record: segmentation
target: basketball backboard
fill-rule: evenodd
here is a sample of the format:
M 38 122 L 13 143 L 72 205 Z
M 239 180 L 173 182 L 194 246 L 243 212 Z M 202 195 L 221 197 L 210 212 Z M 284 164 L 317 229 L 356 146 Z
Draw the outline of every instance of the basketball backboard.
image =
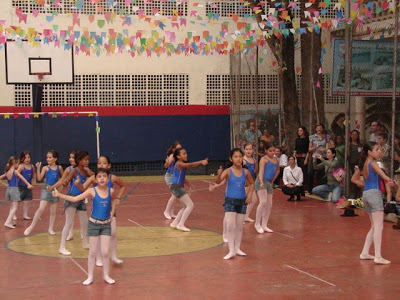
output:
M 31 45 L 26 41 L 17 41 L 8 40 L 5 46 L 6 84 L 33 84 L 37 83 L 52 84 L 74 83 L 74 64 L 73 49 L 66 50 L 62 47 L 57 48 L 52 45 L 40 43 L 35 47 Z

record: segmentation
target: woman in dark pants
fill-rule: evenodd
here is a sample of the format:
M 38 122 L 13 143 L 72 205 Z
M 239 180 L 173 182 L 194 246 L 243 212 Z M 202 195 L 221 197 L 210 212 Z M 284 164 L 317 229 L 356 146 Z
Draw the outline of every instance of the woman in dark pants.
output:
M 309 135 L 307 130 L 304 126 L 300 126 L 297 131 L 298 137 L 295 141 L 294 155 L 296 158 L 298 167 L 300 167 L 302 171 L 303 175 L 304 181 L 303 185 L 307 187 L 307 182 L 308 182 L 307 178 L 308 170 L 309 154 L 308 150 L 309 146 Z

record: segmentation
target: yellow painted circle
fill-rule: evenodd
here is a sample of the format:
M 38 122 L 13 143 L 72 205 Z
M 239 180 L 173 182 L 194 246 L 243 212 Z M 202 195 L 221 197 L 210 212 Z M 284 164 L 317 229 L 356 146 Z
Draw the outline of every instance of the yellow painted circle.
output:
M 148 227 L 147 228 L 118 226 L 117 231 L 118 244 L 117 247 L 118 257 L 124 258 L 135 257 L 145 257 L 171 255 L 191 252 L 203 250 L 218 246 L 222 244 L 222 238 L 221 234 L 215 232 L 197 229 L 191 229 L 191 232 L 184 232 L 168 227 Z M 79 229 L 74 230 L 74 239 L 66 242 L 66 248 L 73 254 L 70 256 L 62 256 L 58 252 L 60 241 L 61 232 L 57 232 L 56 236 L 51 236 L 47 233 L 42 233 L 26 237 L 18 238 L 8 242 L 7 248 L 16 252 L 32 255 L 50 257 L 61 257 L 84 258 L 88 258 L 88 249 L 83 249 Z

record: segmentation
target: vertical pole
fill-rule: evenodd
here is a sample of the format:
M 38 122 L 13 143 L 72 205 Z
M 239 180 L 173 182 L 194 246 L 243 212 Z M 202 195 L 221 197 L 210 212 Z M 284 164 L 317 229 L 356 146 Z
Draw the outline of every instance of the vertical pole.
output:
M 345 69 L 345 93 L 346 113 L 346 117 L 347 123 L 346 121 L 345 144 L 345 170 L 346 170 L 344 195 L 348 197 L 349 196 L 350 178 L 349 179 L 350 173 L 348 160 L 347 158 L 349 154 L 349 144 L 348 133 L 350 129 L 351 122 L 350 118 L 351 108 L 350 104 L 351 84 L 351 72 L 352 64 L 351 66 L 352 50 L 352 29 L 353 31 L 352 25 L 347 25 L 345 32 L 345 62 L 346 60 Z M 346 10 L 346 19 L 350 18 L 350 2 L 348 0 Z
M 238 73 L 237 80 L 236 91 L 237 99 L 236 97 L 238 108 L 238 110 L 236 118 L 237 126 L 237 137 L 236 135 L 237 140 L 235 140 L 235 147 L 239 147 L 240 146 L 238 142 L 239 142 L 240 126 L 241 106 L 241 96 L 240 92 L 241 84 L 241 69 L 242 59 L 242 55 L 240 52 L 238 55 L 239 59 L 238 68 Z
M 395 146 L 394 148 L 395 126 L 396 109 L 397 75 L 397 66 L 398 68 L 397 62 L 398 54 L 397 56 L 398 44 L 398 26 L 399 10 L 398 6 L 399 4 L 399 0 L 396 0 L 395 3 L 395 14 L 394 12 L 395 17 L 394 34 L 395 34 L 394 39 L 394 55 L 393 59 L 394 63 L 393 70 L 393 77 L 392 100 L 392 116 L 391 141 L 392 139 L 391 148 L 391 160 L 390 175 L 393 179 L 394 171 L 394 154 Z
M 99 116 L 97 111 L 95 114 L 96 118 L 95 116 L 96 135 L 96 139 L 97 153 L 97 158 L 101 157 L 100 156 L 100 135 L 99 120 Z
M 256 55 L 255 74 L 255 94 L 256 92 L 255 99 L 255 117 L 256 143 L 256 160 L 258 163 L 258 149 L 259 145 L 258 130 L 258 111 L 259 91 L 259 48 L 257 44 L 256 51 Z
M 37 118 L 33 118 L 33 159 L 40 162 L 43 158 L 43 140 L 42 121 L 42 117 Z M 41 113 L 41 105 L 43 97 L 43 84 L 32 84 L 32 96 L 33 112 Z
M 233 80 L 233 55 L 231 52 L 230 57 L 230 134 L 231 142 L 230 140 L 231 145 L 231 149 L 235 147 L 234 124 L 234 96 L 235 98 L 234 92 L 233 85 L 234 87 Z

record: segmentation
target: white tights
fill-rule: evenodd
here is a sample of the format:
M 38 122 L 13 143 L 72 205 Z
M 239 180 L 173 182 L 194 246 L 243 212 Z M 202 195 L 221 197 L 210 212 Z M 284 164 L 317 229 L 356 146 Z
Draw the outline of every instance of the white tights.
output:
M 48 201 L 42 200 L 41 199 L 39 207 L 35 214 L 33 219 L 31 225 L 25 230 L 24 235 L 29 235 L 36 225 L 38 221 L 45 209 L 48 203 Z M 58 203 L 50 203 L 50 210 L 49 227 L 48 231 L 51 235 L 55 235 L 54 228 L 54 224 L 56 216 L 57 204 Z
M 121 264 L 123 261 L 118 258 L 116 254 L 117 252 L 117 231 L 116 218 L 114 217 L 111 222 L 111 236 L 110 240 L 111 256 L 111 260 L 115 263 Z M 96 265 L 101 266 L 102 266 L 101 247 L 101 240 L 98 244 L 96 255 Z
M 247 255 L 240 249 L 243 231 L 243 223 L 245 216 L 244 214 L 238 214 L 234 212 L 225 212 L 224 222 L 226 227 L 226 236 L 228 243 L 229 249 L 229 253 L 223 259 L 229 259 L 233 257 L 237 254 L 243 256 Z
M 184 207 L 180 210 L 175 219 L 170 225 L 171 227 L 175 227 L 180 230 L 185 231 L 190 231 L 189 229 L 185 227 L 185 223 L 187 219 L 192 211 L 194 207 L 194 205 L 189 195 L 187 194 L 186 194 L 180 198 L 179 199 L 179 200 L 183 206 Z
M 164 212 L 164 216 L 168 219 L 170 219 L 174 216 L 173 212 L 176 202 L 177 204 L 178 198 L 171 194 L 171 196 L 167 204 L 166 208 Z
M 250 215 L 253 209 L 257 203 L 258 199 L 257 195 L 255 191 L 253 191 L 252 197 L 252 201 L 251 203 L 247 205 L 247 208 L 245 217 L 245 221 L 247 220 L 251 220 L 250 217 Z
M 369 256 L 369 250 L 373 242 L 374 245 L 375 257 L 377 260 L 382 259 L 381 250 L 382 239 L 383 223 L 383 211 L 376 211 L 378 212 L 374 212 L 369 215 L 371 223 L 371 227 L 366 237 L 363 249 L 361 255 L 364 256 Z
M 60 252 L 61 252 L 66 249 L 65 246 L 67 238 L 70 232 L 70 229 L 73 223 L 75 215 L 77 212 L 80 222 L 81 233 L 83 238 L 83 246 L 86 247 L 88 246 L 87 230 L 88 224 L 88 219 L 86 211 L 77 211 L 75 207 L 69 206 L 65 209 L 65 213 L 66 221 L 64 226 L 62 232 L 60 247 Z
M 90 285 L 93 281 L 94 266 L 95 266 L 97 248 L 99 243 L 101 246 L 101 251 L 103 266 L 103 278 L 107 283 L 111 284 L 115 283 L 115 280 L 109 277 L 109 271 L 110 265 L 109 256 L 110 236 L 104 235 L 98 236 L 89 236 L 89 245 L 88 268 L 88 278 L 82 283 L 85 285 Z
M 265 189 L 261 189 L 256 193 L 258 193 L 258 197 L 260 201 L 260 202 L 257 208 L 256 215 L 255 225 L 256 229 L 259 233 L 263 233 L 260 231 L 269 232 L 273 232 L 272 230 L 268 228 L 268 221 L 270 216 L 272 205 L 272 200 L 273 194 L 268 194 L 267 190 Z
M 12 201 L 10 204 L 10 209 L 9 214 L 4 225 L 11 228 L 14 228 L 13 219 L 13 218 L 16 213 L 18 206 L 18 201 Z

